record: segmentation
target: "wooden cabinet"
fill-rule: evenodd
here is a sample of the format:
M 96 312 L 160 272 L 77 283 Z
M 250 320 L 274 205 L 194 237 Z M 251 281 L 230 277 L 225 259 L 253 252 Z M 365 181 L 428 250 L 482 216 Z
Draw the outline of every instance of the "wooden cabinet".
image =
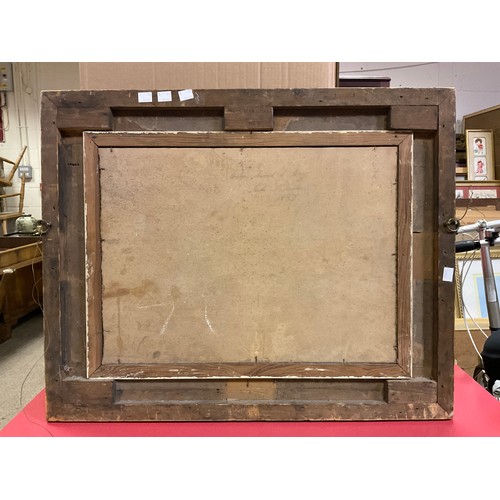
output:
M 31 237 L 0 237 L 0 343 L 11 337 L 12 328 L 20 318 L 42 306 L 42 263 L 41 238 Z
M 500 179 L 500 106 L 495 106 L 466 115 L 463 118 L 463 133 L 467 130 L 493 130 L 494 161 L 495 165 L 496 179 Z
M 496 106 L 463 116 L 462 134 L 456 134 L 456 194 L 457 218 L 464 216 L 463 224 L 468 224 L 470 220 L 474 222 L 481 218 L 488 220 L 500 220 L 500 106 Z M 466 130 L 491 130 L 493 134 L 493 156 L 495 167 L 495 180 L 480 182 L 467 180 Z

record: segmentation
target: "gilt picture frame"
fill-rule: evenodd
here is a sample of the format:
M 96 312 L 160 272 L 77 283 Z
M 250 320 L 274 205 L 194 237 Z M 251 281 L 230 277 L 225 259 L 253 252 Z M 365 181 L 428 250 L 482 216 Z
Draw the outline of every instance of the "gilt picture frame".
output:
M 494 181 L 496 177 L 495 173 L 494 154 L 493 150 L 494 146 L 493 134 L 493 130 L 468 129 L 466 133 L 467 171 L 467 176 L 469 181 Z
M 486 319 L 488 317 L 486 300 L 484 288 L 484 278 L 481 265 L 481 259 L 480 250 L 472 252 L 462 253 L 456 254 L 456 281 L 455 279 L 457 304 L 456 312 L 458 318 L 471 318 L 475 320 Z M 494 271 L 497 290 L 500 290 L 500 248 L 492 248 L 490 252 Z

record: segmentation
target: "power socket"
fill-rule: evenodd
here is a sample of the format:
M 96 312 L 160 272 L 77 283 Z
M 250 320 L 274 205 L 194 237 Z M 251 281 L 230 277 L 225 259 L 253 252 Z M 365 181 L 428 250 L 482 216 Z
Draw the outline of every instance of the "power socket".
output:
M 14 91 L 13 80 L 12 63 L 0 63 L 0 91 Z
M 20 165 L 18 168 L 18 177 L 22 179 L 23 173 L 24 175 L 25 181 L 29 182 L 32 178 L 33 173 L 32 168 L 32 166 L 26 166 Z

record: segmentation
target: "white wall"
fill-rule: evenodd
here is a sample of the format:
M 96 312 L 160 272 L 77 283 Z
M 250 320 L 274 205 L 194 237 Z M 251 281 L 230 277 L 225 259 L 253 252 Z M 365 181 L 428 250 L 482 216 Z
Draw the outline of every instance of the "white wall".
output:
M 6 93 L 8 106 L 4 110 L 4 125 L 8 127 L 5 142 L 0 143 L 0 156 L 15 159 L 25 144 L 29 147 L 21 164 L 33 166 L 33 180 L 26 185 L 25 212 L 33 214 L 37 218 L 41 217 L 41 195 L 40 186 L 41 178 L 40 149 L 40 90 L 79 89 L 79 72 L 78 63 L 60 62 L 47 63 L 39 62 L 33 63 L 13 63 L 15 91 Z M 500 104 L 500 62 L 481 63 L 469 62 L 401 62 L 395 63 L 385 62 L 340 62 L 340 76 L 352 75 L 361 76 L 383 76 L 391 78 L 391 87 L 452 87 L 456 88 L 457 108 L 457 131 L 461 131 L 461 122 L 464 115 Z M 17 199 L 9 199 L 7 208 L 14 210 Z M 18 185 L 17 175 L 15 180 Z
M 33 179 L 26 184 L 24 207 L 24 213 L 31 213 L 34 217 L 41 218 L 41 191 L 40 126 L 40 103 L 42 90 L 56 90 L 79 89 L 79 74 L 78 63 L 63 63 L 23 62 L 13 63 L 14 83 L 14 92 L 6 92 L 7 106 L 3 110 L 3 119 L 4 125 L 7 129 L 5 133 L 5 142 L 0 142 L 0 156 L 10 159 L 15 160 L 24 146 L 29 146 L 20 165 L 29 165 L 33 167 Z M 12 198 L 7 201 L 7 211 L 17 211 L 18 198 Z M 15 180 L 15 187 L 19 186 L 19 179 L 16 173 Z
M 400 62 L 396 63 L 384 62 L 346 62 L 340 64 L 340 76 L 382 76 L 391 78 L 390 87 L 453 87 L 456 91 L 457 125 L 457 132 L 461 131 L 462 116 L 500 104 L 500 62 L 422 62 Z

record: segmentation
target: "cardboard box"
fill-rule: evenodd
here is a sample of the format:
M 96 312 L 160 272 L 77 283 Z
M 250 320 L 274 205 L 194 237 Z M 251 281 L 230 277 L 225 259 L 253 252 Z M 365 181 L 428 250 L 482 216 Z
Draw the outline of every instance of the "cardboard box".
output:
M 108 89 L 146 89 L 163 90 L 192 88 L 201 89 L 262 88 L 333 88 L 338 86 L 338 63 L 333 62 L 184 62 L 84 62 L 80 64 L 80 83 L 81 89 L 103 90 Z

